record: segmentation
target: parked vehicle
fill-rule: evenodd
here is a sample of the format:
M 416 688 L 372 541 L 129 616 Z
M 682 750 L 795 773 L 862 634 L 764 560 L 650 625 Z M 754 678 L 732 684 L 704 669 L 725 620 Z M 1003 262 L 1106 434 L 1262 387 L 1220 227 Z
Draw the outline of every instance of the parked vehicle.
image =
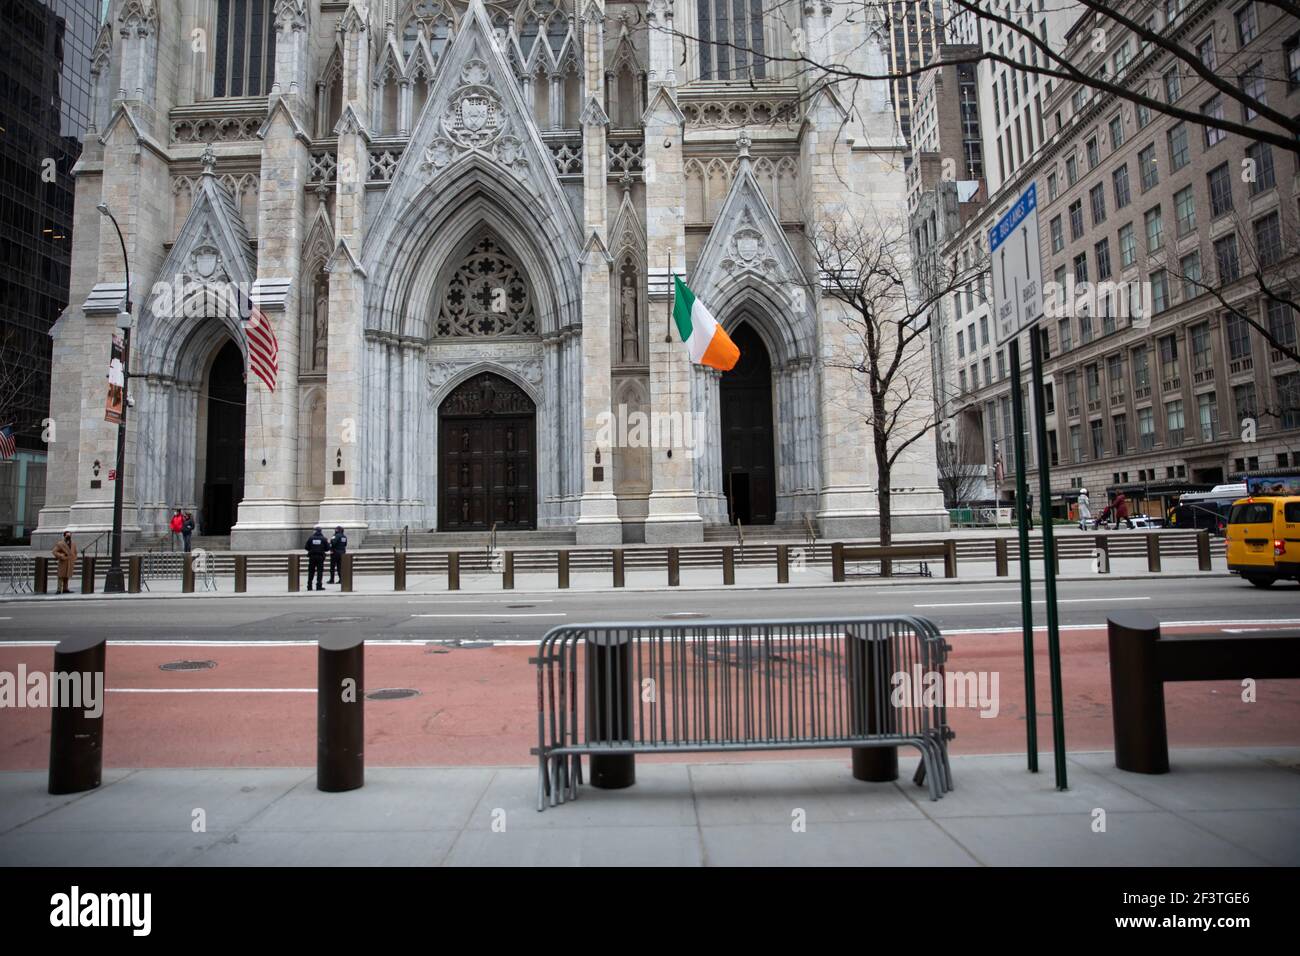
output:
M 1268 588 L 1277 580 L 1293 579 L 1300 582 L 1300 496 L 1265 496 L 1241 499 L 1233 504 L 1227 524 L 1227 560 L 1229 571 L 1237 574 L 1256 587 Z

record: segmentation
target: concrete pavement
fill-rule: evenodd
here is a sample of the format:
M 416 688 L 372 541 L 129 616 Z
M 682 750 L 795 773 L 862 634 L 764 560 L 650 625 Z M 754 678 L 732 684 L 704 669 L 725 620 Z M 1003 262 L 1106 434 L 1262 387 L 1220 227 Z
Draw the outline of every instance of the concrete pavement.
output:
M 54 866 L 140 865 L 259 866 L 310 865 L 589 865 L 762 866 L 766 865 L 1049 866 L 1294 866 L 1300 864 L 1300 748 L 1174 750 L 1170 775 L 1148 776 L 1116 771 L 1110 752 L 1069 755 L 1070 791 L 1054 791 L 1049 754 L 1037 776 L 1026 773 L 1023 756 L 954 757 L 955 791 L 935 803 L 909 781 L 916 761 L 904 755 L 898 783 L 866 785 L 851 778 L 847 758 L 728 763 L 638 762 L 638 785 L 622 792 L 584 789 L 578 802 L 535 811 L 536 767 L 370 769 L 364 789 L 327 795 L 316 790 L 314 771 L 302 769 L 109 770 L 100 789 L 81 795 L 49 796 L 43 772 L 0 773 L 0 864 Z

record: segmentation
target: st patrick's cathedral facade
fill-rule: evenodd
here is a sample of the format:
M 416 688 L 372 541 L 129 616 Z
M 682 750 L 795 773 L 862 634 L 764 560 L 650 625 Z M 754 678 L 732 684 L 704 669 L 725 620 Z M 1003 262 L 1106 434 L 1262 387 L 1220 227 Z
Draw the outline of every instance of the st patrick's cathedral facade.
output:
M 362 546 L 399 530 L 450 532 L 540 529 L 588 544 L 694 542 L 718 524 L 815 526 L 823 537 L 874 535 L 879 513 L 864 381 L 827 355 L 852 352 L 855 335 L 820 282 L 807 245 L 819 222 L 846 216 L 905 217 L 903 153 L 883 84 L 851 98 L 780 61 L 804 44 L 811 58 L 882 71 L 881 26 L 816 3 L 770 0 L 110 0 L 93 55 L 94 119 L 77 166 L 71 304 L 55 325 L 48 487 L 36 542 L 111 526 L 116 429 L 104 416 L 110 342 L 131 306 L 124 527 L 130 542 L 160 539 L 175 508 L 195 512 L 201 535 L 229 535 L 234 549 L 300 548 L 305 529 L 343 525 Z M 671 324 L 671 276 L 681 276 L 742 351 L 730 372 L 693 365 Z M 930 440 L 914 442 L 894 467 L 894 528 L 917 531 L 946 525 Z M 213 290 L 238 287 L 269 321 L 279 346 L 274 390 L 250 371 L 245 313 Z

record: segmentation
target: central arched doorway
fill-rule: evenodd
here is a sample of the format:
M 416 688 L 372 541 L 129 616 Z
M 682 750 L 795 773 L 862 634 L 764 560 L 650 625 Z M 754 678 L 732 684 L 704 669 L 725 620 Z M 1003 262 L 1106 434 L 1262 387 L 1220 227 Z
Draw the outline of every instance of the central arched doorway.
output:
M 237 508 L 244 495 L 244 454 L 246 395 L 243 354 L 235 342 L 228 340 L 216 355 L 208 375 L 206 446 L 202 507 L 202 524 L 199 530 L 204 535 L 228 535 L 237 519 Z
M 449 394 L 439 408 L 438 526 L 441 531 L 473 531 L 535 528 L 536 516 L 535 404 L 519 386 L 501 376 L 485 372 L 468 379 Z
M 768 351 L 761 337 L 748 323 L 741 323 L 730 335 L 740 352 L 740 359 L 732 370 L 721 375 L 720 386 L 721 451 L 723 490 L 728 502 L 728 518 L 731 523 L 754 524 L 773 524 L 776 516 L 776 491 L 771 363 Z

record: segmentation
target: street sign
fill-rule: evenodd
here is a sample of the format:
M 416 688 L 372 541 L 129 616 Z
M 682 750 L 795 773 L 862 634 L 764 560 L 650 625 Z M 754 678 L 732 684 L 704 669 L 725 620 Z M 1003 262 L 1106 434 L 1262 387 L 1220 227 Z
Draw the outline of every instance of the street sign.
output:
M 112 481 L 116 481 L 116 469 L 110 469 L 108 475 L 108 480 Z
M 1042 317 L 1042 270 L 1036 197 L 1036 184 L 1031 184 L 1010 209 L 989 232 L 990 266 L 993 277 L 996 340 L 1000 346 Z

